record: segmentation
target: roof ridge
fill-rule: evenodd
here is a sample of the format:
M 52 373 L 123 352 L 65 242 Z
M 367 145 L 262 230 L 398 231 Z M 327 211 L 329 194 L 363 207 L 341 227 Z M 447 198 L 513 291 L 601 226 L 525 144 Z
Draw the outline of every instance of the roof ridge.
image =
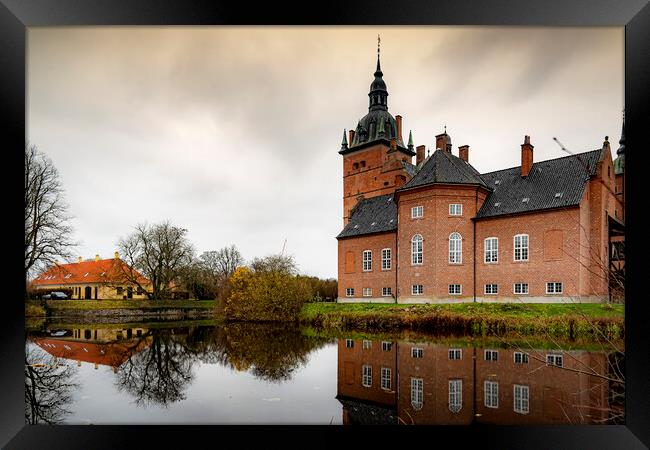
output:
M 560 160 L 587 154 L 595 152 L 599 152 L 603 149 L 596 149 L 594 150 L 590 150 L 585 152 L 577 153 L 560 157 L 543 160 L 534 162 L 533 165 L 539 163 L 554 161 Z M 519 168 L 522 166 L 521 165 L 513 166 L 508 168 L 496 170 L 490 172 L 480 173 L 481 176 L 488 175 L 496 173 L 510 170 Z

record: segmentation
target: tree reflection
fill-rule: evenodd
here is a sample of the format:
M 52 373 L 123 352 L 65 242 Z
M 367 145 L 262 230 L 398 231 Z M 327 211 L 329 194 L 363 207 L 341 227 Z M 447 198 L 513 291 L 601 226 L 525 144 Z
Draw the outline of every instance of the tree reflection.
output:
M 72 391 L 79 386 L 75 379 L 77 368 L 69 364 L 63 363 L 56 358 L 35 347 L 27 345 L 25 359 L 25 412 L 26 422 L 30 424 L 37 424 L 41 423 L 52 424 L 61 424 L 66 416 L 72 412 L 67 408 L 72 401 Z

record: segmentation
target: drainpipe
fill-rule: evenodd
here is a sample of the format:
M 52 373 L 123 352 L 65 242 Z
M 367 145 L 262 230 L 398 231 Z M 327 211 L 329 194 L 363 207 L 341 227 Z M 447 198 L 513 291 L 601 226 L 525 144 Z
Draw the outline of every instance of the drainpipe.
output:
M 473 268 L 473 302 L 476 302 L 476 250 L 477 246 L 476 239 L 476 222 L 474 218 L 472 219 L 473 225 L 473 245 L 474 249 Z M 478 188 L 477 186 L 475 196 L 475 216 L 478 211 Z

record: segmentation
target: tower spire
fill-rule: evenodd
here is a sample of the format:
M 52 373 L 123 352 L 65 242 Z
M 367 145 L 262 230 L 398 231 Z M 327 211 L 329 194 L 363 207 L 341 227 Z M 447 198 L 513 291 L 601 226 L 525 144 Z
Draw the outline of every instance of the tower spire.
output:
M 344 150 L 348 148 L 348 144 L 347 140 L 346 129 L 344 129 L 343 134 L 343 138 L 341 144 L 341 150 Z
M 378 33 L 377 44 L 377 65 L 376 72 L 381 72 L 380 63 L 380 36 Z
M 618 151 L 617 149 L 617 154 L 624 154 L 625 148 L 625 110 L 623 110 L 623 118 L 621 136 L 619 143 L 620 145 Z

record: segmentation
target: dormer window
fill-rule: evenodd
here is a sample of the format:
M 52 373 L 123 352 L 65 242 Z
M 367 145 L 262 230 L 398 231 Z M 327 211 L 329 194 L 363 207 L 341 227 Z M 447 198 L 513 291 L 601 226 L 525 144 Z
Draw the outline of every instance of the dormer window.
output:
M 557 198 L 561 198 L 563 196 L 563 192 L 559 192 L 557 193 L 556 193 L 554 197 Z
M 522 199 L 522 203 L 528 203 L 530 199 L 527 197 Z
M 501 180 L 497 180 L 499 179 L 495 180 L 494 184 L 497 185 L 499 185 L 501 182 Z

